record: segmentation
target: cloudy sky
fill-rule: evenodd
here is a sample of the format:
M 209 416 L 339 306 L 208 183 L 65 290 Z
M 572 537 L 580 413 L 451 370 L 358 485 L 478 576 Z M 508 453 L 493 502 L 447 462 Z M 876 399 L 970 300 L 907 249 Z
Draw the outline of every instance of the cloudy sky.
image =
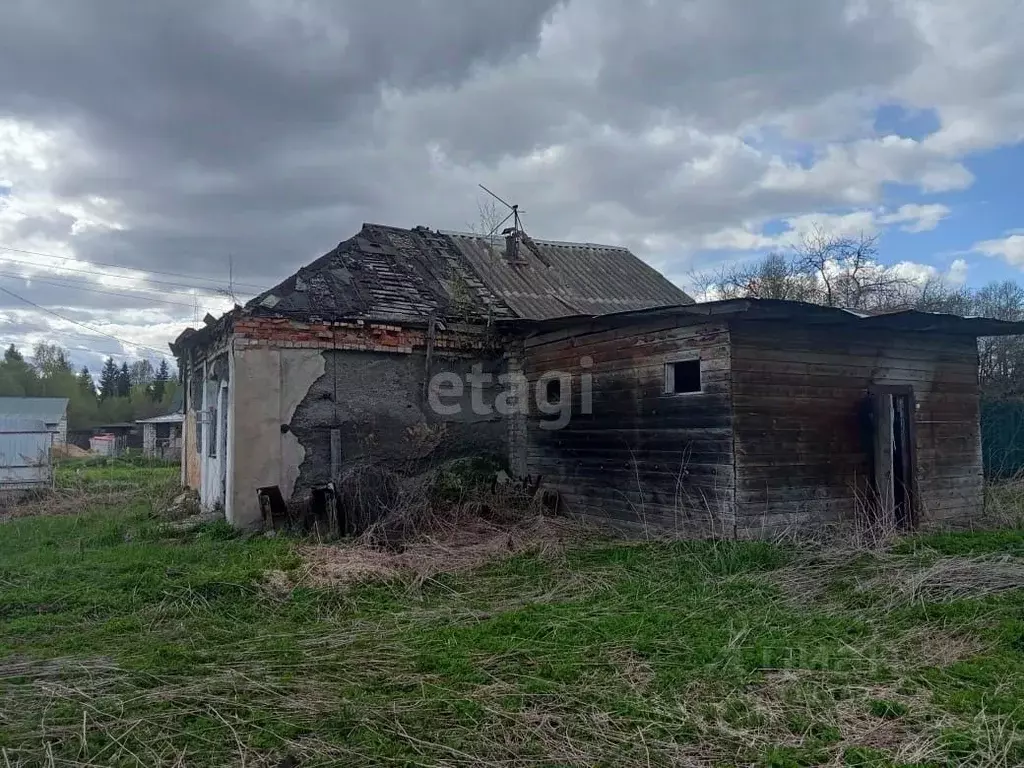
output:
M 146 3 L 130 0 L 4 0 L 0 38 L 0 343 L 56 341 L 72 348 L 76 363 L 97 367 L 102 355 L 155 357 L 184 326 L 252 295 L 352 235 L 363 221 L 464 230 L 478 220 L 479 182 L 524 207 L 527 230 L 536 237 L 623 243 L 682 284 L 689 272 L 786 246 L 815 223 L 836 232 L 878 232 L 884 260 L 971 284 L 1022 276 L 1024 141 L 1024 4 L 1016 0 L 500 0 L 216 0 Z

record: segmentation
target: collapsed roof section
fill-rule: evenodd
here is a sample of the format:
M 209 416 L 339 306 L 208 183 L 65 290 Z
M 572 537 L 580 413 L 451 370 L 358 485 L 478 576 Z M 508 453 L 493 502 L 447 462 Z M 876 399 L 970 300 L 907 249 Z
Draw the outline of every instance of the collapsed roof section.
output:
M 521 232 L 495 236 L 435 231 L 422 227 L 407 229 L 365 223 L 360 232 L 269 290 L 218 320 L 208 317 L 206 329 L 182 333 L 172 349 L 189 340 L 193 345 L 225 328 L 234 316 L 267 316 L 320 321 L 358 320 L 393 323 L 425 323 L 430 316 L 443 321 L 482 323 L 505 321 L 531 321 L 693 303 L 688 295 L 624 247 L 536 240 Z
M 693 302 L 684 292 L 626 249 L 602 245 L 535 240 L 521 233 L 509 237 L 433 231 L 421 226 L 410 230 L 365 223 L 360 233 L 245 305 L 248 313 L 399 322 L 434 316 L 453 319 L 490 320 L 510 319 L 539 320 L 589 313 L 601 313 Z

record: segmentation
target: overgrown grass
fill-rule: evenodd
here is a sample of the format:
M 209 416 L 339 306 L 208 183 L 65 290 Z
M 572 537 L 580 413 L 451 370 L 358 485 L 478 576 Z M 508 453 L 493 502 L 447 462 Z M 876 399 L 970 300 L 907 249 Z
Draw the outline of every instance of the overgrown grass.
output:
M 80 483 L 135 482 L 132 501 L 94 506 L 75 515 L 17 519 L 0 526 L 0 747 L 7 765 L 457 765 L 552 766 L 743 765 L 777 766 L 1016 765 L 1024 762 L 1024 595 L 1012 581 L 1024 568 L 1021 532 L 939 535 L 908 540 L 887 551 L 835 552 L 759 543 L 587 541 L 560 553 L 520 553 L 468 573 L 448 574 L 415 584 L 399 580 L 369 582 L 343 589 L 298 587 L 283 593 L 263 583 L 267 571 L 300 569 L 295 543 L 284 538 L 241 537 L 221 523 L 184 533 L 166 525 L 157 512 L 173 470 L 89 467 L 69 478 Z

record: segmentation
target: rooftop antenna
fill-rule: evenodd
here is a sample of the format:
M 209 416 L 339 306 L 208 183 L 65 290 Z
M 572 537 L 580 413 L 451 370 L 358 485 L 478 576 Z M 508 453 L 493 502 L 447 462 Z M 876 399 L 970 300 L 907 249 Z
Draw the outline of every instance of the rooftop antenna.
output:
M 222 288 L 215 289 L 217 294 L 230 299 L 233 306 L 238 304 L 238 300 L 234 290 L 233 271 L 233 254 L 228 254 L 228 287 L 226 290 Z
M 495 226 L 486 236 L 489 241 L 496 231 L 512 218 L 512 226 L 503 229 L 501 233 L 505 236 L 506 246 L 506 258 L 511 263 L 522 263 L 519 257 L 519 245 L 523 230 L 518 204 L 510 204 L 480 183 L 478 186 L 489 195 L 509 209 L 509 214 Z

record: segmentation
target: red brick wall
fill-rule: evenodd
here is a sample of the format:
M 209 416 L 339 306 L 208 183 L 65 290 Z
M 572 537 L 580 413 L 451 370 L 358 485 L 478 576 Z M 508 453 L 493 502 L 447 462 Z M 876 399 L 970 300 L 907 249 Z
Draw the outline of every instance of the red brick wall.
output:
M 426 330 L 381 323 L 348 322 L 330 323 L 305 323 L 283 318 L 260 318 L 250 317 L 237 320 L 234 324 L 235 337 L 245 346 L 267 346 L 411 353 L 426 348 Z M 438 331 L 435 335 L 434 350 L 477 352 L 485 346 L 481 332 Z

